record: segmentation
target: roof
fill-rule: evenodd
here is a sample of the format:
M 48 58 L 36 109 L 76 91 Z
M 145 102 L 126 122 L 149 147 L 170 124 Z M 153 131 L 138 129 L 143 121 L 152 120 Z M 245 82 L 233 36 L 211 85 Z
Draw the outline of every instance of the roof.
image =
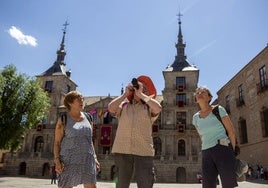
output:
M 57 62 L 55 62 L 51 67 L 41 74 L 38 76 L 46 76 L 59 75 L 63 75 L 67 76 L 65 64 Z

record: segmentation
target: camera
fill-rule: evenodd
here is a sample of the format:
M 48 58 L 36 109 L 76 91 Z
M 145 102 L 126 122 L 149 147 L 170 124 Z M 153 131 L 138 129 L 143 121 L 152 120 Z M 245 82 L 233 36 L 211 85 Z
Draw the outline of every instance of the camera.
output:
M 133 87 L 136 87 L 134 88 L 139 89 L 138 80 L 135 78 L 133 78 L 131 84 L 132 82 Z

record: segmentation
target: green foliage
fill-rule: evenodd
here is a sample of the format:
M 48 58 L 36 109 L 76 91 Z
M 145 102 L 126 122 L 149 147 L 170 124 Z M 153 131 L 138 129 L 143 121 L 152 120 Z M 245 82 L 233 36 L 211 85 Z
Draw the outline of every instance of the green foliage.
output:
M 15 66 L 11 65 L 7 65 L 0 73 L 0 149 L 7 149 L 16 150 L 20 145 L 22 136 L 23 136 L 27 128 L 31 128 L 35 126 L 40 123 L 45 116 L 49 107 L 49 98 L 40 86 L 39 81 L 35 78 L 31 78 L 24 74 L 18 74 Z

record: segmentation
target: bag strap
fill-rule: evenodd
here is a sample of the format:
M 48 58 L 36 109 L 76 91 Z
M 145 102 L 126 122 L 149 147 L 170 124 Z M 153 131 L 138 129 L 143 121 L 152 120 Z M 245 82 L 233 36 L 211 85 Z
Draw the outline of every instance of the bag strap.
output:
M 61 114 L 61 120 L 64 125 L 66 125 L 67 121 L 67 113 L 65 112 Z M 86 112 L 83 112 L 86 117 L 91 124 L 93 125 L 93 119 L 92 115 Z
M 64 126 L 65 124 L 66 126 L 67 120 L 67 113 L 65 112 L 61 114 L 61 120 Z
M 225 127 L 225 126 L 222 121 L 219 111 L 219 105 L 217 105 L 213 107 L 212 112 L 217 118 L 221 123 L 223 126 L 226 132 L 227 137 L 228 135 L 228 133 Z
M 219 105 L 218 105 L 214 106 L 214 108 L 212 110 L 212 112 L 222 124 L 223 124 L 219 111 Z
M 92 126 L 93 126 L 93 119 L 92 115 L 86 112 L 83 112 L 86 117 Z

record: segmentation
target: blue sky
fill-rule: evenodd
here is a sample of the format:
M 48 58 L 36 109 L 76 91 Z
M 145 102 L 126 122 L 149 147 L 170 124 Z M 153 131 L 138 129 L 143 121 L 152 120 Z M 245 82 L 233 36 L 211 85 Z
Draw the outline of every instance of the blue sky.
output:
M 162 94 L 164 87 L 164 78 L 162 73 L 168 65 L 173 63 L 176 53 L 175 43 L 177 42 L 178 28 L 178 13 L 184 14 L 181 18 L 183 39 L 186 44 L 185 52 L 190 63 L 195 65 L 200 71 L 199 85 L 207 85 L 215 97 L 218 90 L 261 51 L 268 44 L 268 0 L 97 0 L 48 0 L 44 1 L 36 0 L 1 0 L 0 7 L 0 70 L 8 64 L 14 64 L 20 73 L 24 73 L 30 76 L 39 75 L 49 68 L 56 59 L 56 52 L 60 47 L 63 25 L 66 20 L 69 22 L 65 42 L 67 54 L 64 61 L 72 72 L 71 78 L 78 84 L 77 90 L 81 92 L 86 96 L 95 96 L 120 95 L 121 87 L 127 85 L 133 77 L 145 74 L 152 78 L 156 86 L 158 94 Z

